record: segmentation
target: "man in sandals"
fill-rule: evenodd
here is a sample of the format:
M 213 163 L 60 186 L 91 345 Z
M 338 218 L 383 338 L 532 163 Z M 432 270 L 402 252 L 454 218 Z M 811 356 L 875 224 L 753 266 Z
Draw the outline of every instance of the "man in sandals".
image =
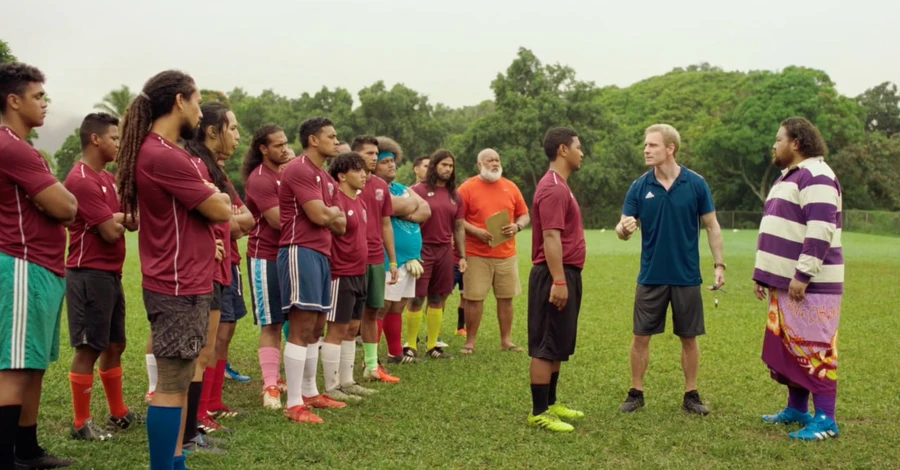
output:
M 479 174 L 468 179 L 460 186 L 458 193 L 463 202 L 465 231 L 468 237 L 466 241 L 468 268 L 463 275 L 463 284 L 468 286 L 464 293 L 465 307 L 466 342 L 459 354 L 470 354 L 474 351 L 476 337 L 482 317 L 484 300 L 492 287 L 496 298 L 501 350 L 521 352 L 522 348 L 513 344 L 510 339 L 513 316 L 513 297 L 521 292 L 518 271 L 515 235 L 528 225 L 530 220 L 527 206 L 519 189 L 512 181 L 502 177 L 502 168 L 499 155 L 494 149 L 484 149 L 478 154 L 477 163 Z M 494 240 L 486 225 L 487 219 L 505 210 L 507 217 L 501 230 L 504 240 Z

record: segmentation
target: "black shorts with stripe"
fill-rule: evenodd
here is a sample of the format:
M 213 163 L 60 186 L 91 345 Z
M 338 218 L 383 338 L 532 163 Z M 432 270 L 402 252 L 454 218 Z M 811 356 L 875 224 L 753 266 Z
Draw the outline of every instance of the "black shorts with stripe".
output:
M 332 307 L 328 313 L 326 319 L 330 322 L 342 324 L 348 323 L 352 320 L 361 320 L 366 303 L 367 291 L 367 286 L 366 275 L 340 277 L 333 280 L 331 285 L 332 299 L 331 303 Z

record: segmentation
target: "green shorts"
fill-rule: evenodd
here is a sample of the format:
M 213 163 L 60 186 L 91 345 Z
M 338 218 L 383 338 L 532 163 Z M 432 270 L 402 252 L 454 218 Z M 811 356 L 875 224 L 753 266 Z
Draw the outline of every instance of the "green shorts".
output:
M 62 303 L 65 293 L 65 279 L 38 265 L 0 253 L 0 370 L 19 369 L 35 369 L 44 370 L 48 368 L 49 363 L 58 360 L 61 311 Z
M 380 309 L 384 307 L 385 284 L 386 274 L 384 267 L 384 263 L 368 264 L 366 273 L 367 285 L 366 307 L 374 309 Z

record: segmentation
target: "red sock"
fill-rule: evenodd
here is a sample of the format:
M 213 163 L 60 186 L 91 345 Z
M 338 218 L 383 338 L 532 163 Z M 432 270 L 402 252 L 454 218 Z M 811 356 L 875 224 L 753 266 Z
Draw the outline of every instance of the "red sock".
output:
M 376 319 L 377 325 L 377 334 L 375 343 L 380 344 L 384 327 L 385 320 L 380 318 Z
M 82 427 L 85 421 L 91 417 L 90 412 L 91 391 L 93 380 L 93 373 L 89 374 L 78 374 L 69 372 L 69 377 L 72 395 L 74 416 L 73 423 L 76 428 Z
M 226 360 L 218 360 L 216 364 L 214 378 L 212 384 L 212 390 L 208 408 L 209 410 L 214 411 L 223 408 L 222 395 L 226 362 Z
M 391 356 L 397 356 L 402 354 L 402 345 L 401 341 L 402 325 L 402 313 L 388 312 L 385 317 L 384 322 L 384 333 L 388 348 L 388 354 Z
M 209 407 L 215 373 L 215 367 L 206 367 L 204 371 L 201 392 L 201 396 L 197 412 L 197 419 L 201 420 L 206 417 Z
M 106 370 L 99 370 L 100 377 L 106 396 L 109 409 L 111 415 L 118 418 L 124 417 L 129 411 L 123 400 L 122 385 L 122 368 L 121 366 Z

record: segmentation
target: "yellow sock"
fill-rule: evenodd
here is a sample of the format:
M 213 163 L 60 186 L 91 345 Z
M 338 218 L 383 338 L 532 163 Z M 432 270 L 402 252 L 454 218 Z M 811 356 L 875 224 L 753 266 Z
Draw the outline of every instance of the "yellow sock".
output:
M 436 346 L 437 340 L 440 334 L 441 328 L 443 309 L 437 308 L 427 307 L 426 312 L 427 350 L 431 350 Z
M 422 321 L 423 312 L 421 310 L 417 311 L 407 311 L 404 316 L 406 327 L 406 341 L 409 347 L 415 350 L 417 348 L 416 342 L 418 334 Z

